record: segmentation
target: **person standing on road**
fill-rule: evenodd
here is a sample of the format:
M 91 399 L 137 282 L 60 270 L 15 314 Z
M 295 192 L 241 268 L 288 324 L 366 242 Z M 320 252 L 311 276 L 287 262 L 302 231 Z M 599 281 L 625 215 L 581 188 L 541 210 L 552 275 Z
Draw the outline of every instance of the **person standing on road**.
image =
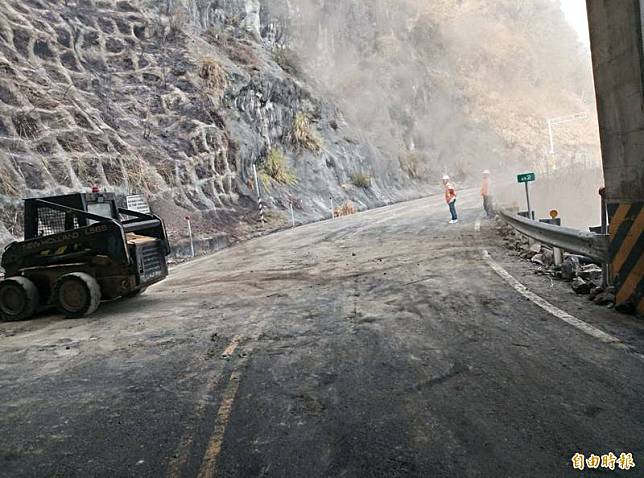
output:
M 483 206 L 486 213 L 488 219 L 494 218 L 495 214 L 493 204 L 493 198 L 491 192 L 491 180 L 490 176 L 491 174 L 489 170 L 485 170 L 483 173 L 483 179 L 481 189 L 481 195 L 483 198 Z
M 452 219 L 448 222 L 451 224 L 454 224 L 458 222 L 456 207 L 455 205 L 457 196 L 454 185 L 452 184 L 448 175 L 443 176 L 443 181 L 445 192 L 445 199 L 449 207 Z

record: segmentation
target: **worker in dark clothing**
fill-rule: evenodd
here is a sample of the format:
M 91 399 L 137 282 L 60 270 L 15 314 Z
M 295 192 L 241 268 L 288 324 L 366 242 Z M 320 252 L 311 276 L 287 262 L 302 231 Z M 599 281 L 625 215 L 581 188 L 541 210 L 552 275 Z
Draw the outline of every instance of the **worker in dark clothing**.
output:
M 486 169 L 483 173 L 483 179 L 481 189 L 481 195 L 483 199 L 483 206 L 486 213 L 488 219 L 491 219 L 495 217 L 493 202 L 493 198 L 491 192 L 491 184 L 490 171 Z

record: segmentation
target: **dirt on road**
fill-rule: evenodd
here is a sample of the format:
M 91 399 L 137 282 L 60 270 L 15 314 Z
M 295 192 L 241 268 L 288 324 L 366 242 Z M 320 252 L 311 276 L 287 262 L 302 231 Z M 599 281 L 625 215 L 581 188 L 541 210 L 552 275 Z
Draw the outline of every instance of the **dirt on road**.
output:
M 570 462 L 574 454 L 632 453 L 637 467 L 644 465 L 644 378 L 640 354 L 644 352 L 644 326 L 633 318 L 588 305 L 565 285 L 532 274 L 528 266 L 503 250 L 491 224 L 482 219 L 477 195 L 467 193 L 459 201 L 461 222 L 453 226 L 440 196 L 303 227 L 256 239 L 173 269 L 170 278 L 136 299 L 106 304 L 92 317 L 73 321 L 49 314 L 24 322 L 0 324 L 0 476 L 273 476 L 277 477 L 378 476 L 580 476 Z M 513 276 L 558 307 L 618 339 L 608 344 L 556 317 L 514 290 L 483 258 L 484 250 Z M 617 468 L 611 475 L 637 476 Z

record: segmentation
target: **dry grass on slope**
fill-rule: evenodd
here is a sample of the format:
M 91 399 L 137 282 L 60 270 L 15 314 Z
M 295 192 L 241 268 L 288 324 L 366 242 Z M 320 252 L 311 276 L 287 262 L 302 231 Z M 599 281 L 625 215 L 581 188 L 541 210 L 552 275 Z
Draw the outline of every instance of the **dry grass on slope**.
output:
M 209 93 L 217 96 L 221 95 L 226 87 L 227 83 L 226 73 L 222 66 L 218 62 L 211 58 L 204 58 L 201 63 L 201 66 L 199 72 L 199 77 L 202 79 L 204 86 Z
M 307 150 L 314 152 L 319 152 L 322 147 L 322 141 L 319 135 L 314 129 L 310 119 L 308 115 L 302 112 L 298 112 L 293 122 L 293 127 L 291 135 L 291 141 L 298 149 Z
M 297 183 L 297 175 L 288 166 L 283 152 L 276 148 L 272 148 L 269 153 L 262 167 L 260 174 L 264 187 L 267 188 L 272 180 L 285 185 L 293 185 Z

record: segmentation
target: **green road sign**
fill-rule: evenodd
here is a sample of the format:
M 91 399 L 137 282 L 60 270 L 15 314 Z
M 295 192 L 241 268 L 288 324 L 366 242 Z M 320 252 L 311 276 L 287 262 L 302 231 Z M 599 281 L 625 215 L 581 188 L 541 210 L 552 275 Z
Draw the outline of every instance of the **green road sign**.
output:
M 535 173 L 525 173 L 517 176 L 517 179 L 519 183 L 525 183 L 532 182 L 536 180 L 536 176 Z

